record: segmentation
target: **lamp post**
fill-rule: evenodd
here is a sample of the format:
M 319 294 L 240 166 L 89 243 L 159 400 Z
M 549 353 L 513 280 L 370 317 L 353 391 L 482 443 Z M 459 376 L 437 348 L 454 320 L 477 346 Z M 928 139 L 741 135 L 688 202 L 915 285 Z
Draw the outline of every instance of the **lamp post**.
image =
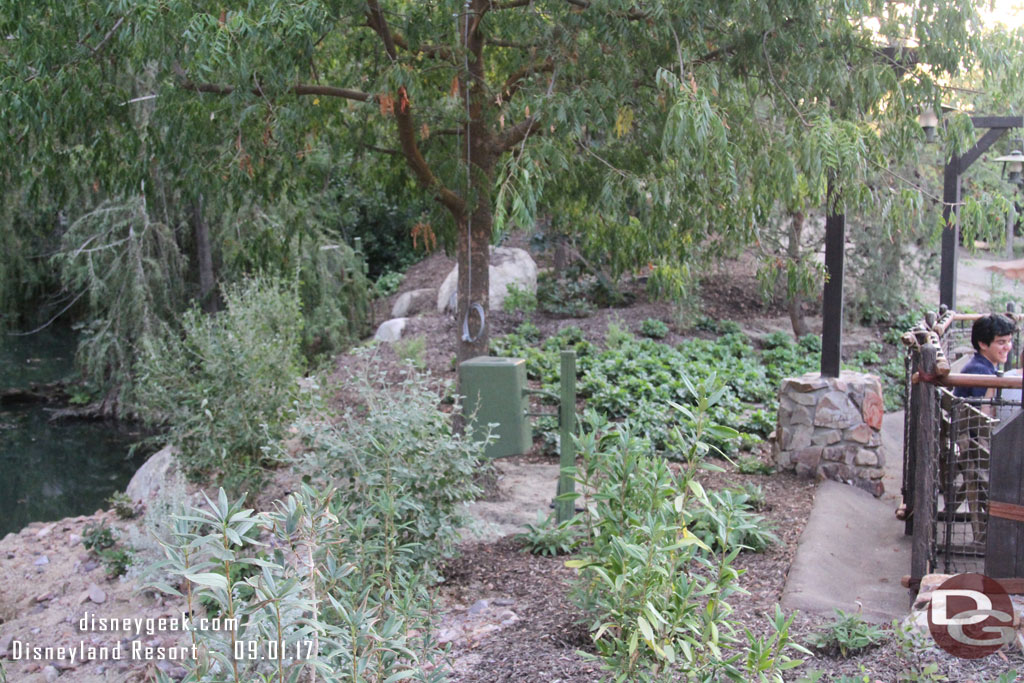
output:
M 934 109 L 926 105 L 922 107 L 918 120 L 926 138 L 926 142 L 931 143 L 935 141 L 936 131 L 939 121 L 938 115 Z
M 1012 183 L 1017 184 L 1021 184 L 1022 178 L 1022 172 L 1024 172 L 1024 153 L 1020 149 L 1016 149 L 1008 154 L 997 158 L 993 159 L 994 162 L 1002 162 L 1004 165 L 1003 170 L 1007 180 Z
M 1024 184 L 1024 154 L 1021 150 L 1021 140 L 1016 140 L 1015 144 L 1018 148 L 1008 154 L 997 158 L 992 161 L 1003 163 L 1003 175 L 1009 182 L 1019 186 Z M 1016 200 L 1010 204 L 1010 210 L 1007 215 L 1005 231 L 1005 257 L 1012 260 L 1014 254 L 1013 246 L 1014 238 L 1014 229 L 1016 224 L 1017 212 Z

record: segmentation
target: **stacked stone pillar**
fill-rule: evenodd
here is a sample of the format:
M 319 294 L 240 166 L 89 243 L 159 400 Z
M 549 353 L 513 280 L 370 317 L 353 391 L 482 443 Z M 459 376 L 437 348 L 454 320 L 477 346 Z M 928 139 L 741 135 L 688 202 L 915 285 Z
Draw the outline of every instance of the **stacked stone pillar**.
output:
M 798 475 L 819 479 L 826 478 L 850 484 L 879 496 L 885 491 L 882 481 L 885 462 L 880 433 L 884 411 L 881 385 L 877 376 L 842 370 L 839 378 L 822 377 L 819 373 L 809 373 L 800 377 L 784 379 L 780 389 L 780 405 L 773 449 L 778 468 L 795 470 Z

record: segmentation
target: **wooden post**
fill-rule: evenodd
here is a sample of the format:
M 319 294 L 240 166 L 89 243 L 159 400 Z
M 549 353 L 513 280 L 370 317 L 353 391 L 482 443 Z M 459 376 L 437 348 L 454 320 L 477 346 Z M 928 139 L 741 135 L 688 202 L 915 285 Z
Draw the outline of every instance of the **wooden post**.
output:
M 829 179 L 827 197 L 827 208 L 825 246 L 825 264 L 826 278 L 823 294 L 823 314 L 822 345 L 820 373 L 823 377 L 839 377 L 840 372 L 843 314 L 843 292 L 845 229 L 845 214 L 839 211 L 839 198 L 834 196 L 833 182 Z
M 914 437 L 916 445 L 914 476 L 913 536 L 911 566 L 911 578 L 917 580 L 930 573 L 932 568 L 930 562 L 935 530 L 936 484 L 935 473 L 938 455 L 938 441 L 937 388 L 927 381 L 920 381 L 912 388 L 912 401 L 915 405 L 916 421 L 914 427 Z M 937 348 L 929 342 L 921 346 L 920 367 L 921 375 L 934 375 L 936 368 Z
M 961 188 L 960 158 L 954 155 L 944 167 L 943 213 L 944 225 L 941 242 L 940 287 L 940 304 L 955 310 L 957 270 L 957 256 L 956 251 L 959 241 L 959 208 Z
M 575 465 L 575 444 L 572 437 L 575 433 L 576 372 L 575 351 L 562 351 L 560 355 L 560 405 L 559 412 L 560 434 L 560 472 L 557 493 L 559 495 L 575 492 L 575 478 L 570 471 Z M 556 500 L 557 521 L 561 523 L 572 518 L 576 506 L 573 500 Z
M 915 501 L 914 497 L 917 456 L 917 437 L 918 417 L 920 401 L 913 385 L 907 400 L 904 428 L 906 432 L 902 490 L 904 499 L 905 513 L 905 535 L 913 535 Z M 920 350 L 913 350 L 909 373 L 911 377 L 920 370 Z
M 959 241 L 959 225 L 958 218 L 961 195 L 961 175 L 1010 129 L 1024 127 L 1024 117 L 1018 116 L 1001 117 L 991 116 L 975 116 L 970 118 L 975 129 L 988 128 L 975 145 L 961 156 L 953 155 L 944 169 L 943 216 L 945 224 L 942 235 L 942 245 L 940 271 L 940 303 L 955 310 L 957 269 L 956 251 Z

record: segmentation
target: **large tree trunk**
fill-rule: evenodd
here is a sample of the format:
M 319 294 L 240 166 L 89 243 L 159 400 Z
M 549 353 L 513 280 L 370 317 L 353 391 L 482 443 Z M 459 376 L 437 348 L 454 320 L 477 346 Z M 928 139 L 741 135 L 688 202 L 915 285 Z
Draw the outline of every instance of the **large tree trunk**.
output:
M 787 302 L 789 314 L 794 335 L 798 338 L 802 337 L 810 333 L 803 311 L 803 297 L 797 283 L 787 281 Z M 799 264 L 801 257 L 800 248 L 805 216 L 801 211 L 791 213 L 788 238 L 787 253 L 792 264 Z
M 208 225 L 204 219 L 202 207 L 202 198 L 200 197 L 192 202 L 192 220 L 197 256 L 200 286 L 200 303 L 205 313 L 214 313 L 219 309 L 215 288 L 215 279 Z

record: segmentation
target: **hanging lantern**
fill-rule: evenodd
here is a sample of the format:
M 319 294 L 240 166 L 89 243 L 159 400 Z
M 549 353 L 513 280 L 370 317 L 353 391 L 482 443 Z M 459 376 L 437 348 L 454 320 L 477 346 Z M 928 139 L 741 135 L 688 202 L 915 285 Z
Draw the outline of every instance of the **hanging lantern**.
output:
M 1024 154 L 1021 150 L 1017 149 L 1006 155 L 993 159 L 996 162 L 1004 163 L 1003 172 L 1009 182 L 1019 184 L 1024 176 Z

